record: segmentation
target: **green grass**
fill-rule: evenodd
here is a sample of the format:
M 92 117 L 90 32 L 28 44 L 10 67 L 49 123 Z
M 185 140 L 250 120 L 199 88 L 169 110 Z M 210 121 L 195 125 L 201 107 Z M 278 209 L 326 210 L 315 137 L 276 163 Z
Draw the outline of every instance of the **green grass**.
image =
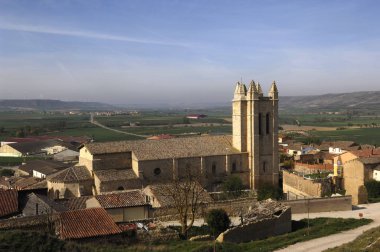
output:
M 326 252 L 347 252 L 360 251 L 375 252 L 380 251 L 380 227 L 376 227 L 369 230 L 365 232 L 350 243 L 344 244 L 338 247 L 326 250 Z
M 197 242 L 185 241 L 174 241 L 158 243 L 154 243 L 144 242 L 131 244 L 130 240 L 121 241 L 117 243 L 109 243 L 105 241 L 94 243 L 81 243 L 62 241 L 44 233 L 28 231 L 0 231 L 0 251 L 25 251 L 32 252 L 37 251 L 41 252 L 48 251 L 139 251 L 212 251 L 213 245 L 212 241 Z M 295 243 L 309 240 L 333 234 L 358 227 L 369 223 L 373 220 L 365 219 L 320 218 L 315 219 L 311 219 L 309 233 L 307 230 L 307 221 L 304 219 L 300 221 L 293 221 L 293 231 L 290 233 L 257 241 L 239 244 L 227 243 L 217 244 L 218 251 L 271 251 L 288 246 Z M 204 233 L 207 229 L 199 228 L 193 232 L 195 234 L 200 232 Z
M 363 129 L 357 128 L 359 129 L 349 129 L 333 131 L 313 131 L 311 132 L 312 136 L 314 136 L 321 139 L 321 140 L 332 141 L 343 140 L 356 142 L 360 144 L 370 144 L 380 146 L 380 128 L 361 128 Z

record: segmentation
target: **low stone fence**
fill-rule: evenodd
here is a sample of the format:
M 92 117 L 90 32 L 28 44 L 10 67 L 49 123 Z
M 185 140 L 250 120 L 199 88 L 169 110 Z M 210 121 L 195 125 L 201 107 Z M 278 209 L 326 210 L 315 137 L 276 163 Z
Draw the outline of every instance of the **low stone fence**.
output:
M 352 210 L 352 196 L 342 196 L 340 197 L 336 197 L 314 198 L 307 199 L 293 200 L 283 201 L 282 203 L 291 207 L 292 214 L 303 213 L 308 213 L 306 212 L 313 213 L 319 212 L 342 211 L 348 211 Z
M 321 197 L 330 193 L 331 193 L 331 181 L 328 179 L 314 179 L 316 180 L 307 179 L 302 176 L 297 175 L 287 171 L 283 171 L 283 193 L 290 193 L 301 196 L 312 197 Z
M 286 210 L 271 218 L 262 219 L 245 224 L 230 228 L 218 236 L 217 241 L 222 242 L 233 242 L 238 243 L 243 242 L 247 242 L 283 234 L 286 233 L 291 232 L 292 228 L 291 219 L 291 209 L 287 208 Z

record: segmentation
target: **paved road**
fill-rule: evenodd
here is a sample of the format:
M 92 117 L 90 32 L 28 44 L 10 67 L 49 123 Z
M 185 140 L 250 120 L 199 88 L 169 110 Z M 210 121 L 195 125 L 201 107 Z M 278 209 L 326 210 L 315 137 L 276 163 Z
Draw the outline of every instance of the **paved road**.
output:
M 91 123 L 98 126 L 108 130 L 123 134 L 135 136 L 143 138 L 146 138 L 150 136 L 145 135 L 141 135 L 127 132 L 111 128 L 104 125 L 94 120 L 94 117 L 91 113 L 90 123 Z
M 375 220 L 369 224 L 355 229 L 332 235 L 315 239 L 308 241 L 295 244 L 283 249 L 277 251 L 284 251 L 299 252 L 303 251 L 312 252 L 317 252 L 326 250 L 326 249 L 335 247 L 349 242 L 355 239 L 365 231 L 370 229 L 374 227 L 380 226 L 380 203 L 374 203 L 376 204 L 360 205 L 357 210 L 349 211 L 330 212 L 320 213 L 314 213 L 310 214 L 310 218 L 323 217 L 331 217 L 354 218 L 360 218 L 358 213 L 362 213 L 364 218 L 367 218 Z M 293 220 L 301 220 L 299 219 L 307 218 L 307 214 L 294 214 L 292 217 Z

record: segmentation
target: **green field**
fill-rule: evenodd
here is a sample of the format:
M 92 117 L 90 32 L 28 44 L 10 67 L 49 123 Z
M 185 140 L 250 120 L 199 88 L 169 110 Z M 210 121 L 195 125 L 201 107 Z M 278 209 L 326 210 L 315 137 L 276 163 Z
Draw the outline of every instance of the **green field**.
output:
M 373 123 L 379 125 L 380 125 L 380 116 L 374 115 L 357 115 L 353 116 L 341 115 L 316 114 L 292 114 L 284 113 L 280 115 L 280 124 L 296 124 L 296 120 L 303 126 L 313 126 L 336 127 L 358 126 L 362 125 L 364 127 L 370 127 Z
M 378 146 L 380 146 L 380 128 L 358 128 L 356 129 L 348 129 L 332 131 L 312 131 L 310 132 L 312 135 L 325 141 L 333 141 L 342 140 L 353 141 L 359 144 L 370 144 Z
M 195 110 L 145 110 L 135 115 L 100 116 L 96 116 L 95 120 L 111 128 L 131 133 L 149 136 L 163 134 L 185 135 L 190 134 L 231 134 L 232 130 L 231 119 L 231 112 L 229 108 L 221 109 Z M 90 114 L 76 115 L 69 115 L 57 112 L 0 112 L 0 141 L 12 136 L 20 136 L 20 130 L 32 131 L 23 135 L 28 136 L 32 135 L 77 136 L 87 136 L 92 138 L 96 141 L 108 141 L 142 139 L 138 137 L 119 133 L 107 130 L 94 125 L 89 122 Z M 312 136 L 318 137 L 322 140 L 351 140 L 361 144 L 367 144 L 380 145 L 380 128 L 371 128 L 380 124 L 380 117 L 373 115 L 357 115 L 353 116 L 341 115 L 298 114 L 280 113 L 280 123 L 293 124 L 298 120 L 301 125 L 338 127 L 356 126 L 361 125 L 362 128 L 352 129 L 354 128 L 334 131 L 311 131 Z M 199 120 L 193 120 L 183 119 L 186 115 L 191 113 L 208 114 L 207 118 Z M 140 125 L 133 127 L 128 127 L 132 123 Z M 185 127 L 178 127 L 177 125 L 186 123 Z

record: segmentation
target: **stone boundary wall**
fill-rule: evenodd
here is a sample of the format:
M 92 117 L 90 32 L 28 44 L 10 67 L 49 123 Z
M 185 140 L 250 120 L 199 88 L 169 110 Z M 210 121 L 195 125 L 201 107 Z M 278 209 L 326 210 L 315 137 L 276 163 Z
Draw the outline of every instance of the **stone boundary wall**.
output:
M 256 221 L 230 228 L 218 236 L 217 241 L 222 242 L 235 242 L 233 243 L 247 242 L 255 240 L 262 239 L 273 236 L 280 235 L 286 233 L 291 232 L 292 228 L 291 217 L 291 210 L 292 209 L 288 208 L 278 216 L 274 216 L 273 218 L 269 218 Z
M 285 171 L 283 173 L 283 192 L 286 193 L 291 193 L 297 195 L 309 197 L 322 197 L 324 192 L 330 191 L 329 190 L 329 183 L 325 183 L 315 180 L 305 179 L 304 177 Z
M 282 203 L 286 205 L 291 207 L 292 214 L 303 213 L 308 213 L 306 212 L 313 213 L 319 212 L 342 211 L 352 211 L 352 196 L 343 196 L 341 197 L 337 197 L 315 198 L 308 199 L 294 200 L 282 201 Z

